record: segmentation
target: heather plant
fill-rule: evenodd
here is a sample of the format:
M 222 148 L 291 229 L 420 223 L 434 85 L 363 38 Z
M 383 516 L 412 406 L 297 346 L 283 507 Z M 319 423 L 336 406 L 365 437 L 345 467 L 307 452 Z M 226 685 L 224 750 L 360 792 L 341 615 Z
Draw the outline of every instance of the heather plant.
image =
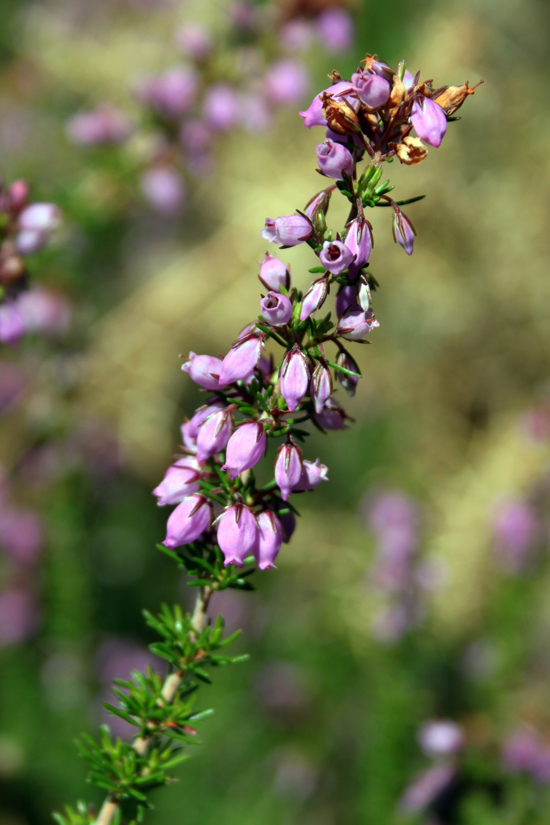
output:
M 253 590 L 252 575 L 273 568 L 282 547 L 294 535 L 299 497 L 328 479 L 327 466 L 307 454 L 308 424 L 323 432 L 345 428 L 350 418 L 336 397 L 338 384 L 352 397 L 361 374 L 349 347 L 370 343 L 367 336 L 379 326 L 373 311 L 372 296 L 379 284 L 369 268 L 373 242 L 372 228 L 364 210 L 385 206 L 392 209 L 394 238 L 410 256 L 416 231 L 400 207 L 419 198 L 396 202 L 390 195 L 394 187 L 383 176 L 383 166 L 397 158 L 407 166 L 424 161 L 428 145 L 438 147 L 462 102 L 474 91 L 467 85 L 436 88 L 407 71 L 403 62 L 395 70 L 369 54 L 349 81 L 332 72 L 332 85 L 320 92 L 302 115 L 306 127 L 321 126 L 327 138 L 316 147 L 318 171 L 332 181 L 292 215 L 267 219 L 261 237 L 285 250 L 306 243 L 311 249 L 313 282 L 303 294 L 292 283 L 289 266 L 275 254 L 266 253 L 260 265 L 260 315 L 242 331 L 224 358 L 191 352 L 181 367 L 206 395 L 205 401 L 182 427 L 183 447 L 154 491 L 159 506 L 174 506 L 160 550 L 187 574 L 187 584 L 198 592 L 192 613 L 164 605 L 158 615 L 144 614 L 148 625 L 159 637 L 150 649 L 170 665 L 166 679 L 150 668 L 115 682 L 118 705 L 106 704 L 107 709 L 136 728 L 133 742 L 113 738 L 105 725 L 98 741 L 86 735 L 80 741 L 80 754 L 91 763 L 89 782 L 108 793 L 100 812 L 82 802 L 55 817 L 59 825 L 120 822 L 127 817 L 140 822 L 149 804 L 149 791 L 173 781 L 172 769 L 187 757 L 181 746 L 197 742 L 197 726 L 211 711 L 197 711 L 194 705 L 199 684 L 210 681 L 212 669 L 242 660 L 224 652 L 238 634 L 225 635 L 222 616 L 211 622 L 207 613 L 211 600 L 224 589 Z M 343 227 L 328 228 L 330 198 L 338 195 L 347 201 L 350 213 Z M 273 443 L 275 450 L 273 478 L 269 478 L 265 456 Z M 335 296 L 335 311 L 324 313 L 331 290 Z

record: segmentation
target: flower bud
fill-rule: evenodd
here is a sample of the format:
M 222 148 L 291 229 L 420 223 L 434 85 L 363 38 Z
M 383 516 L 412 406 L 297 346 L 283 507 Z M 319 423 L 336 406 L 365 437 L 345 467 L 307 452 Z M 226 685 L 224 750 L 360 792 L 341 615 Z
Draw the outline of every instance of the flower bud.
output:
M 271 568 L 276 568 L 274 562 L 281 548 L 283 540 L 283 531 L 280 521 L 272 511 L 264 511 L 259 514 L 257 519 L 259 530 L 259 543 L 256 555 L 259 569 L 264 570 Z
M 317 158 L 320 170 L 328 177 L 338 180 L 343 180 L 344 173 L 351 176 L 354 168 L 354 160 L 352 154 L 345 146 L 330 139 L 326 139 L 324 143 L 316 146 Z
M 359 367 L 353 358 L 347 351 L 344 350 L 339 353 L 336 364 L 358 375 L 360 375 Z M 354 396 L 359 378 L 337 371 L 337 377 L 339 382 L 350 396 Z
M 397 206 L 394 206 L 393 224 L 392 228 L 394 240 L 403 248 L 407 255 L 411 255 L 413 252 L 414 237 L 416 232 L 411 222 Z
M 373 72 L 370 72 L 365 70 L 351 75 L 359 100 L 371 109 L 378 109 L 386 103 L 390 95 L 391 87 L 387 79 Z
M 200 475 L 196 459 L 188 457 L 179 460 L 173 465 L 169 467 L 162 481 L 153 491 L 153 495 L 157 497 L 157 506 L 163 506 L 177 504 L 186 497 L 199 491 L 199 481 Z
M 167 523 L 167 533 L 164 543 L 166 547 L 173 548 L 187 544 L 196 540 L 210 525 L 212 511 L 207 499 L 203 496 L 194 494 L 183 499 L 170 516 Z
M 414 128 L 419 138 L 431 145 L 435 147 L 439 147 L 447 130 L 447 120 L 443 109 L 434 101 L 427 97 L 422 96 L 414 100 L 412 108 L 411 121 Z
M 260 267 L 260 272 L 258 276 L 260 281 L 266 289 L 277 292 L 282 287 L 289 291 L 291 284 L 290 272 L 286 264 L 275 256 L 271 256 L 266 252 Z
M 260 311 L 262 316 L 267 323 L 273 326 L 284 326 L 292 319 L 293 309 L 292 303 L 289 298 L 276 292 L 270 291 L 267 296 L 263 297 L 260 301 Z
M 347 429 L 346 420 L 346 415 L 343 409 L 333 398 L 327 400 L 324 409 L 319 413 L 314 416 L 315 422 L 323 429 L 331 431 Z
M 319 414 L 324 408 L 326 402 L 331 395 L 333 387 L 331 373 L 326 365 L 321 362 L 319 362 L 314 370 L 311 382 L 311 394 L 314 404 L 315 412 Z
M 320 308 L 323 304 L 326 298 L 328 290 L 328 286 L 327 277 L 325 276 L 313 282 L 303 298 L 300 316 L 300 321 L 306 320 L 309 316 Z
M 371 292 L 370 287 L 368 283 L 363 276 L 358 283 L 357 301 L 362 310 L 366 312 L 368 311 L 371 305 Z
M 26 331 L 25 324 L 22 316 L 12 301 L 7 301 L 0 304 L 0 343 L 15 345 L 22 338 Z
M 210 390 L 218 390 L 220 386 L 219 378 L 222 367 L 222 363 L 220 359 L 206 355 L 196 355 L 193 351 L 189 355 L 189 360 L 182 365 L 182 371 L 187 372 L 195 383 L 204 388 Z
M 360 306 L 357 301 L 357 290 L 355 285 L 341 285 L 338 291 L 335 304 L 337 317 L 341 318 L 350 307 L 356 309 Z
M 231 436 L 227 445 L 226 456 L 226 462 L 222 469 L 226 471 L 233 480 L 243 472 L 255 466 L 265 452 L 267 439 L 263 426 L 258 422 L 248 422 L 239 426 Z
M 281 369 L 281 376 L 280 381 L 281 389 L 281 393 L 287 404 L 289 410 L 293 412 L 297 409 L 302 399 L 307 393 L 309 382 L 309 370 L 307 360 L 299 345 L 297 344 L 285 355 Z
M 361 340 L 375 328 L 379 326 L 378 322 L 370 309 L 366 312 L 360 309 L 348 309 L 339 321 L 337 329 L 339 334 L 349 340 Z
M 264 336 L 250 333 L 236 341 L 229 352 L 225 357 L 222 363 L 220 375 L 220 382 L 222 386 L 228 385 L 240 380 L 246 383 L 250 382 L 254 375 L 254 371 L 260 360 L 264 343 Z
M 302 472 L 302 463 L 301 452 L 297 446 L 292 442 L 288 442 L 280 445 L 275 463 L 275 480 L 280 489 L 283 500 L 287 501 L 294 487 L 299 483 Z
M 200 427 L 197 437 L 197 459 L 202 462 L 223 450 L 227 443 L 232 431 L 232 419 L 230 409 L 226 409 L 212 413 Z
M 304 210 L 304 214 L 312 221 L 313 228 L 322 233 L 326 232 L 326 215 L 329 206 L 331 195 L 332 194 L 330 188 L 320 192 L 309 201 Z
M 189 436 L 196 438 L 200 428 L 207 418 L 215 412 L 226 409 L 227 405 L 224 401 L 215 397 L 208 400 L 206 404 L 198 408 L 190 421 L 183 425 L 184 426 L 188 426 L 187 432 Z M 183 427 L 182 428 L 182 435 L 183 433 Z
M 328 481 L 328 468 L 324 465 L 320 464 L 320 460 L 318 457 L 314 463 L 304 459 L 301 477 L 299 483 L 294 487 L 294 492 L 311 491 L 317 487 L 321 481 Z
M 355 279 L 362 268 L 368 261 L 373 247 L 372 229 L 370 224 L 361 213 L 359 216 L 350 223 L 347 229 L 345 240 L 346 245 L 354 257 L 353 261 L 349 267 L 349 275 L 351 279 Z
M 240 503 L 232 506 L 225 510 L 218 523 L 217 540 L 225 558 L 225 566 L 232 564 L 242 568 L 245 559 L 248 555 L 257 553 L 260 538 L 258 524 L 254 513 L 246 506 Z
M 276 219 L 266 218 L 265 226 L 260 235 L 267 241 L 279 244 L 286 247 L 291 247 L 299 244 L 307 240 L 313 234 L 313 228 L 311 222 L 308 218 L 298 215 L 280 217 Z
M 353 263 L 355 256 L 348 246 L 340 241 L 325 241 L 319 257 L 321 262 L 325 268 L 333 274 L 340 275 Z

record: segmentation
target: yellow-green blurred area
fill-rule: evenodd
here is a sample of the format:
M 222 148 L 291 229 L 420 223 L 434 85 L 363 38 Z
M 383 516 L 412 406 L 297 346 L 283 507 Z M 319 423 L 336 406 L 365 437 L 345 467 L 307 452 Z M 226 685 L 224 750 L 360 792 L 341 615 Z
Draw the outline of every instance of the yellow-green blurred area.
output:
M 201 688 L 198 706 L 216 709 L 199 731 L 204 743 L 178 771 L 179 783 L 157 792 L 147 822 L 193 825 L 354 825 L 358 823 L 544 823 L 549 813 L 520 821 L 511 809 L 494 818 L 482 799 L 447 821 L 395 813 L 409 779 L 428 764 L 415 739 L 417 726 L 429 717 L 451 717 L 462 724 L 483 765 L 498 763 L 498 744 L 509 730 L 525 722 L 550 735 L 549 542 L 541 538 L 534 567 L 518 576 L 506 576 L 495 560 L 491 518 L 498 501 L 536 498 L 545 537 L 549 442 L 525 434 L 525 413 L 547 403 L 550 384 L 550 165 L 549 49 L 550 5 L 544 0 L 356 0 L 356 47 L 343 57 L 310 51 L 311 98 L 335 67 L 347 78 L 368 51 L 395 66 L 401 59 L 436 85 L 484 82 L 450 126 L 442 145 L 416 167 L 387 166 L 396 198 L 427 197 L 404 209 L 418 232 L 410 259 L 392 239 L 390 209 L 371 209 L 375 243 L 369 267 L 380 284 L 373 301 L 379 325 L 370 345 L 354 348 L 363 377 L 354 398 L 337 393 L 354 422 L 346 431 L 312 435 L 303 453 L 328 465 L 330 482 L 297 502 L 302 515 L 295 536 L 279 555 L 278 570 L 256 575 L 256 593 L 221 594 L 211 609 L 245 631 L 234 649 L 252 654 L 248 662 L 214 672 L 214 685 Z M 178 220 L 164 221 L 133 197 L 132 168 L 147 151 L 146 138 L 136 135 L 116 161 L 91 155 L 68 142 L 64 122 L 74 112 L 110 101 L 135 115 L 131 87 L 136 74 L 164 70 L 174 62 L 173 30 L 189 18 L 221 29 L 227 9 L 219 0 L 156 3 L 62 0 L 31 3 L 0 2 L 0 166 L 5 180 L 27 177 L 38 199 L 61 203 L 67 217 L 56 251 L 44 257 L 44 282 L 68 293 L 74 305 L 73 338 L 65 354 L 80 378 L 60 399 L 45 350 L 26 345 L 23 356 L 36 382 L 28 404 L 2 416 L 0 437 L 1 463 L 11 474 L 47 432 L 67 433 L 76 422 L 101 422 L 118 445 L 120 468 L 102 481 L 68 473 L 46 490 L 17 480 L 15 496 L 41 511 L 48 528 L 39 576 L 42 617 L 39 633 L 28 642 L 0 649 L 0 825 L 49 823 L 50 811 L 79 799 L 102 800 L 84 781 L 86 767 L 76 756 L 73 740 L 83 729 L 93 733 L 107 692 L 98 675 L 106 658 L 128 662 L 152 640 L 143 626 L 141 609 L 192 599 L 170 561 L 154 549 L 164 537 L 165 510 L 158 510 L 151 495 L 180 443 L 179 425 L 202 400 L 181 367 L 181 353 L 223 354 L 259 309 L 258 263 L 267 248 L 260 235 L 265 218 L 291 214 L 325 185 L 316 171 L 315 144 L 323 141 L 322 129 L 306 130 L 295 109 L 279 111 L 274 129 L 260 136 L 236 131 L 217 144 L 215 173 L 189 182 L 187 209 Z M 445 572 L 427 597 L 421 626 L 391 645 L 373 637 L 373 620 L 384 599 L 368 578 L 375 550 L 361 501 L 380 490 L 398 490 L 416 502 L 421 512 L 422 554 Z M 315 261 L 309 246 L 281 251 L 298 289 L 307 289 Z M 333 197 L 328 226 L 342 227 L 347 209 Z M 475 677 L 462 665 L 476 654 Z

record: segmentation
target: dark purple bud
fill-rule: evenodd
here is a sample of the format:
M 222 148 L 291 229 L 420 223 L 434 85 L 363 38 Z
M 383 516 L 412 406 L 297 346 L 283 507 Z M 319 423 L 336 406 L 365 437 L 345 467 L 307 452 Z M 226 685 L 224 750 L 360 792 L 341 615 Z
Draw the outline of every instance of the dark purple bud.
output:
M 260 235 L 267 241 L 279 244 L 283 246 L 290 247 L 297 245 L 307 240 L 313 233 L 313 228 L 309 219 L 299 215 L 286 216 L 275 219 L 266 219 L 265 226 Z
M 324 143 L 316 146 L 317 158 L 320 170 L 328 177 L 338 180 L 343 180 L 344 173 L 351 176 L 354 168 L 354 159 L 352 154 L 345 146 L 330 139 L 326 139 Z
M 355 256 L 348 246 L 340 241 L 325 241 L 319 257 L 321 262 L 325 268 L 333 274 L 340 275 L 353 263 Z
M 339 321 L 337 328 L 338 334 L 349 340 L 361 340 L 375 328 L 379 327 L 379 323 L 376 319 L 371 309 L 366 312 L 360 309 L 348 309 Z
M 287 501 L 294 487 L 299 483 L 302 473 L 302 463 L 301 452 L 297 446 L 291 442 L 287 442 L 279 447 L 278 453 L 275 463 L 275 480 L 280 489 L 283 500 Z
M 348 11 L 341 7 L 334 6 L 325 9 L 318 17 L 317 25 L 318 35 L 323 45 L 328 52 L 345 52 L 352 48 L 354 39 L 354 23 L 352 18 Z
M 264 80 L 266 94 L 273 103 L 283 106 L 295 104 L 302 101 L 307 92 L 310 81 L 307 70 L 301 63 L 295 60 L 284 58 L 274 63 L 268 68 Z
M 176 170 L 168 166 L 156 166 L 147 170 L 141 177 L 140 184 L 143 195 L 151 207 L 161 215 L 172 216 L 180 212 L 184 204 L 186 196 L 186 188 L 180 175 Z
M 359 100 L 371 109 L 378 109 L 386 103 L 390 95 L 391 87 L 387 79 L 373 72 L 366 71 L 362 71 L 351 76 L 359 98 Z
M 220 383 L 225 386 L 240 380 L 246 383 L 250 382 L 254 375 L 254 371 L 260 360 L 264 344 L 264 335 L 248 334 L 238 339 L 224 359 L 222 363 L 220 375 Z
M 297 344 L 285 355 L 281 369 L 281 376 L 280 381 L 281 389 L 281 393 L 287 404 L 289 410 L 293 412 L 297 409 L 302 399 L 307 394 L 309 383 L 309 370 L 307 360 L 299 345 Z
M 281 548 L 283 540 L 283 532 L 281 524 L 279 520 L 273 512 L 269 511 L 265 511 L 260 513 L 257 519 L 260 534 L 258 549 L 256 555 L 258 566 L 262 571 L 271 568 L 275 568 L 274 562 Z
M 200 495 L 191 495 L 183 500 L 170 515 L 167 524 L 167 533 L 164 543 L 168 548 L 175 548 L 195 541 L 210 525 L 212 511 L 207 499 Z
M 263 261 L 260 262 L 260 272 L 258 276 L 260 281 L 268 290 L 277 292 L 282 287 L 289 291 L 291 284 L 290 272 L 286 264 L 275 256 L 271 256 L 266 252 Z
M 349 269 L 350 278 L 354 279 L 368 261 L 372 250 L 373 244 L 372 229 L 368 220 L 361 214 L 349 225 L 346 234 L 345 243 L 355 258 Z
M 259 529 L 255 515 L 248 507 L 242 504 L 236 504 L 224 511 L 218 523 L 217 540 L 225 558 L 225 566 L 233 564 L 241 568 L 247 556 L 257 553 L 259 542 Z
M 288 297 L 277 292 L 270 291 L 267 295 L 260 300 L 260 311 L 262 316 L 267 323 L 273 326 L 284 326 L 292 319 L 293 309 L 292 303 Z
M 333 385 L 330 371 L 326 365 L 320 362 L 314 370 L 311 382 L 311 394 L 314 404 L 315 412 L 318 414 L 322 412 L 326 402 L 332 394 Z
M 305 320 L 322 306 L 327 296 L 328 288 L 328 278 L 325 276 L 313 282 L 303 298 L 300 316 L 301 321 Z
M 348 81 L 344 81 L 333 85 L 316 96 L 310 105 L 307 110 L 302 111 L 299 113 L 304 119 L 304 125 L 308 128 L 318 125 L 323 126 L 327 125 L 326 118 L 323 109 L 323 94 L 326 92 L 338 99 L 344 98 L 346 93 L 351 94 L 355 93 L 354 87 L 352 83 Z M 350 104 L 354 101 L 350 96 Z
M 0 305 L 0 342 L 11 345 L 16 344 L 24 335 L 26 331 L 24 320 L 22 316 L 12 301 L 6 301 Z
M 199 480 L 200 476 L 197 460 L 190 457 L 178 460 L 175 464 L 168 469 L 162 481 L 153 491 L 153 495 L 157 497 L 157 502 L 158 506 L 164 506 L 173 504 L 177 504 L 183 500 L 183 498 L 199 491 Z
M 435 102 L 427 97 L 422 96 L 414 100 L 412 108 L 411 121 L 414 128 L 419 138 L 435 148 L 439 147 L 447 130 L 447 120 L 443 109 Z
M 197 437 L 197 459 L 202 462 L 223 450 L 228 442 L 232 429 L 232 415 L 228 408 L 212 413 L 200 427 Z
M 230 438 L 226 449 L 226 462 L 222 469 L 228 472 L 229 476 L 233 479 L 237 478 L 241 473 L 254 467 L 265 453 L 267 437 L 262 424 L 258 422 L 249 422 L 239 426 Z
M 282 528 L 283 538 L 283 543 L 289 543 L 292 536 L 296 528 L 296 520 L 295 515 L 291 512 L 283 514 L 277 514 Z
M 413 252 L 414 237 L 416 232 L 411 222 L 397 206 L 394 206 L 393 223 L 392 227 L 394 239 L 404 250 L 410 256 Z
M 324 429 L 331 431 L 347 429 L 346 420 L 346 415 L 343 409 L 333 398 L 327 400 L 324 409 L 318 414 L 314 416 L 315 421 Z
M 236 124 L 239 112 L 239 102 L 237 93 L 235 89 L 232 85 L 224 83 L 219 83 L 210 87 L 205 96 L 203 111 L 203 116 L 213 130 L 220 131 L 228 131 Z
M 324 465 L 320 464 L 320 460 L 318 457 L 314 463 L 304 459 L 301 477 L 299 482 L 294 488 L 294 492 L 311 491 L 317 487 L 321 481 L 328 481 L 328 468 Z
M 341 285 L 336 296 L 336 309 L 337 317 L 341 318 L 350 307 L 356 309 L 360 307 L 357 301 L 357 290 L 355 285 Z
M 189 355 L 189 360 L 182 365 L 182 371 L 187 372 L 195 383 L 204 388 L 211 390 L 218 390 L 220 386 L 219 378 L 222 367 L 222 363 L 220 359 L 206 355 L 197 355 L 191 351 Z
M 358 375 L 360 375 L 359 367 L 353 358 L 348 352 L 344 350 L 339 353 L 336 364 Z M 359 378 L 337 371 L 337 377 L 339 382 L 350 396 L 354 396 Z

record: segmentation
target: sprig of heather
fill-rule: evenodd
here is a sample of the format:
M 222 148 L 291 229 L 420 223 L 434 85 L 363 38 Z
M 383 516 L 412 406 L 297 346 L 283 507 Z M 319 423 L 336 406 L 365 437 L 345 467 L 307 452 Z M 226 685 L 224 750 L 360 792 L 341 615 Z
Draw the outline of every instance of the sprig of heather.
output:
M 293 215 L 267 219 L 261 237 L 286 249 L 305 243 L 311 247 L 313 281 L 304 294 L 293 286 L 287 264 L 266 252 L 258 275 L 263 288 L 259 316 L 242 331 L 224 358 L 190 352 L 182 368 L 206 395 L 205 401 L 182 427 L 183 447 L 154 493 L 160 506 L 177 505 L 168 518 L 166 538 L 159 548 L 187 572 L 189 585 L 199 590 L 193 615 L 165 607 L 158 619 L 146 614 L 147 622 L 162 639 L 150 648 L 169 662 L 172 671 L 164 682 L 156 673 L 133 673 L 130 680 L 118 683 L 119 707 L 106 707 L 138 728 L 133 744 L 112 740 L 106 727 L 99 743 L 86 737 L 81 752 L 94 766 L 89 780 L 109 793 L 98 816 L 83 804 L 55 817 L 60 825 L 121 823 L 123 801 L 135 800 L 139 818 L 148 804 L 147 791 L 172 781 L 169 771 L 183 756 L 174 754 L 173 741 L 196 742 L 195 722 L 202 716 L 191 709 L 197 683 L 209 680 L 206 668 L 234 661 L 216 652 L 236 637 L 223 638 L 223 619 L 212 624 L 206 617 L 211 596 L 228 587 L 252 591 L 250 577 L 258 570 L 272 569 L 283 544 L 290 540 L 296 525 L 296 496 L 311 491 L 327 478 L 327 466 L 304 455 L 310 424 L 324 432 L 345 428 L 349 417 L 335 395 L 338 383 L 352 397 L 361 374 L 349 346 L 369 343 L 367 336 L 379 326 L 372 309 L 372 294 L 378 285 L 368 266 L 373 244 L 372 228 L 364 209 L 391 205 L 395 239 L 410 255 L 415 229 L 389 194 L 393 189 L 388 180 L 381 183 L 383 163 L 397 156 L 401 162 L 412 166 L 427 157 L 425 142 L 438 147 L 454 114 L 472 90 L 467 85 L 436 89 L 409 73 L 402 62 L 395 71 L 369 54 L 349 82 L 332 73 L 332 86 L 318 94 L 303 116 L 307 127 L 318 125 L 327 128 L 326 140 L 316 148 L 320 173 L 333 181 Z M 327 218 L 331 197 L 338 193 L 350 202 L 350 214 L 343 228 L 328 229 Z M 257 482 L 255 469 L 264 459 L 270 441 L 276 444 L 273 479 L 264 484 Z M 331 290 L 335 296 L 335 317 L 325 309 Z

